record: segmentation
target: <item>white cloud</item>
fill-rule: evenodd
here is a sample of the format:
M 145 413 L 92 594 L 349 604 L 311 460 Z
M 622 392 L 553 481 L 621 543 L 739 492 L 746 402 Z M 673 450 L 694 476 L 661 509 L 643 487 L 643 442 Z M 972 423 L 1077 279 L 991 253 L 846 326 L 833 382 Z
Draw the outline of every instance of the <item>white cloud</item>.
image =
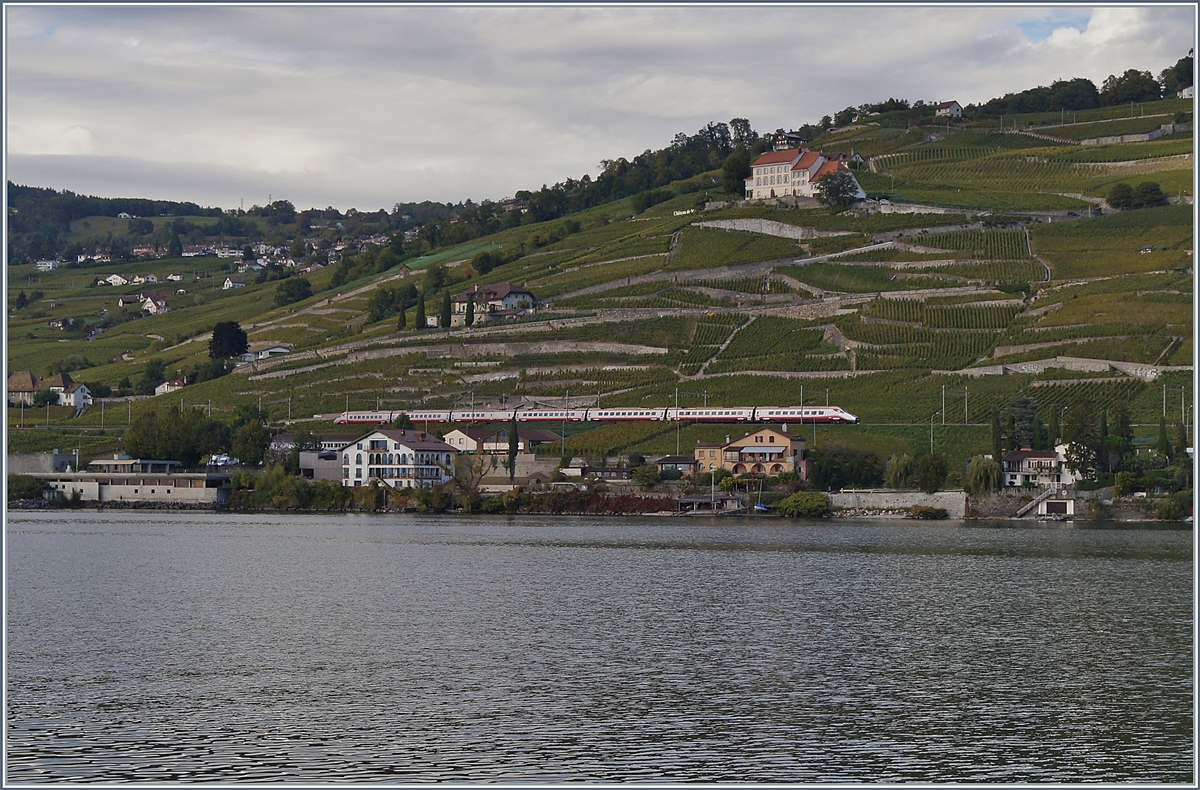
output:
M 93 139 L 90 130 L 80 124 L 58 123 L 32 119 L 27 122 L 10 123 L 8 130 L 8 153 L 13 154 L 36 155 L 79 155 L 94 153 Z
M 493 198 L 592 172 L 600 161 L 667 145 L 676 132 L 692 133 L 708 122 L 746 116 L 760 130 L 797 126 L 843 107 L 890 97 L 975 102 L 1057 79 L 1084 76 L 1097 81 L 1130 68 L 1160 71 L 1185 53 L 1194 34 L 1193 8 L 1163 6 L 1122 8 L 732 6 L 650 7 L 109 7 L 7 7 L 9 150 L 28 183 L 111 195 L 142 185 L 160 190 L 153 195 L 232 205 L 250 189 L 323 205 L 389 206 L 399 200 Z M 1029 37 L 1019 26 L 1034 23 L 1047 35 Z

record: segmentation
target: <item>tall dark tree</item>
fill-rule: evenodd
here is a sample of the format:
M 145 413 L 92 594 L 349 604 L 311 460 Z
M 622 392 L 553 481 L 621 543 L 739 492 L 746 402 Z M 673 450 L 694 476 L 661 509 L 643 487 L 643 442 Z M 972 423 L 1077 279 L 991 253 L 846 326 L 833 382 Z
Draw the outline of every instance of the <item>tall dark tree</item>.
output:
M 1181 90 L 1193 85 L 1193 55 L 1190 51 L 1189 54 L 1161 73 L 1159 81 L 1163 89 L 1164 99 L 1173 97 Z
M 993 412 L 991 431 L 992 449 L 992 454 L 993 460 L 1000 462 L 1003 456 L 1005 447 L 1005 437 L 1001 421 L 1000 410 L 998 409 Z
M 475 318 L 474 292 L 468 294 L 466 307 L 465 326 L 470 327 L 474 325 Z
M 399 331 L 404 331 L 406 328 L 406 313 L 408 305 L 407 295 L 402 295 L 401 300 L 397 327 Z
M 1169 458 L 1172 454 L 1172 448 L 1169 439 L 1166 426 L 1165 417 L 1160 417 L 1160 421 L 1158 434 L 1158 438 L 1155 445 L 1155 449 L 1163 455 Z
M 439 319 L 439 328 L 449 328 L 451 324 L 451 295 L 449 289 L 444 291 L 441 309 Z
M 1139 183 L 1133 190 L 1132 197 L 1132 208 L 1145 208 L 1167 204 L 1167 199 L 1158 183 L 1148 181 Z
M 1035 416 L 1033 424 L 1031 448 L 1035 450 L 1047 450 L 1046 428 L 1040 417 Z
M 270 433 L 266 427 L 260 424 L 248 423 L 239 428 L 233 436 L 232 443 L 232 450 L 235 456 L 244 464 L 256 466 L 262 463 L 267 446 L 270 442 Z
M 1135 69 L 1129 69 L 1122 76 L 1110 75 L 1103 84 L 1100 91 L 1101 97 L 1105 106 L 1109 106 L 1139 102 L 1153 101 L 1161 98 L 1161 87 L 1149 71 L 1139 71 Z
M 518 426 L 515 409 L 513 415 L 509 428 L 509 437 L 507 463 L 510 479 L 510 485 L 515 479 L 516 462 L 519 452 L 519 441 Z
M 225 359 L 234 358 L 246 353 L 248 346 L 248 338 L 246 333 L 236 321 L 218 322 L 214 327 L 209 345 L 209 355 L 211 359 Z
M 920 490 L 928 494 L 934 493 L 940 489 L 947 477 L 947 464 L 943 456 L 933 453 L 920 456 L 917 460 L 914 475 L 914 481 Z
M 416 302 L 416 315 L 414 328 L 418 330 L 422 330 L 426 328 L 427 322 L 425 303 L 425 294 L 418 291 Z
M 745 179 L 751 175 L 750 156 L 748 151 L 744 148 L 738 148 L 725 159 L 722 171 L 722 185 L 724 190 L 730 194 L 740 197 L 744 197 L 746 193 Z

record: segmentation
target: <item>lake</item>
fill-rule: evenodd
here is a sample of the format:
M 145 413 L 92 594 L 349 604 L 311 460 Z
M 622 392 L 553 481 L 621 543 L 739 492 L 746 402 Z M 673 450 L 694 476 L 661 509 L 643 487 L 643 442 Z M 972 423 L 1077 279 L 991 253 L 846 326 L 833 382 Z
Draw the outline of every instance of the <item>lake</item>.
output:
M 1187 782 L 1193 781 L 1193 532 L 1181 529 L 862 520 L 399 516 L 40 511 L 9 513 L 7 537 L 7 778 L 8 782 L 179 781 L 307 782 L 818 781 L 1090 781 Z

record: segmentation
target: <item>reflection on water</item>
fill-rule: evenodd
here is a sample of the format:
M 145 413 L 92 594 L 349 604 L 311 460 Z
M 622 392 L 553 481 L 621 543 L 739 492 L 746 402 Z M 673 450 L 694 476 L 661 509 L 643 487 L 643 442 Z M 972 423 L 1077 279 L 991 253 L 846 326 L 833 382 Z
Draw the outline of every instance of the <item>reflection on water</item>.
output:
M 1191 781 L 1192 762 L 1192 532 L 867 522 L 318 516 L 107 513 L 11 513 L 8 530 L 8 781 L 557 781 L 573 779 L 754 781 Z

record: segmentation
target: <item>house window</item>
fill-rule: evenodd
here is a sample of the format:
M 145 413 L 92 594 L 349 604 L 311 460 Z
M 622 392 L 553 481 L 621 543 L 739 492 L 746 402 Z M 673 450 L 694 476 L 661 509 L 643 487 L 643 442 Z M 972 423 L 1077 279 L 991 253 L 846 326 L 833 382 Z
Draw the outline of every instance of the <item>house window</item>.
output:
M 362 459 L 363 457 L 361 453 L 357 453 L 359 454 L 356 454 L 356 459 L 355 463 L 361 465 L 362 463 Z M 360 447 L 361 449 L 361 444 Z

